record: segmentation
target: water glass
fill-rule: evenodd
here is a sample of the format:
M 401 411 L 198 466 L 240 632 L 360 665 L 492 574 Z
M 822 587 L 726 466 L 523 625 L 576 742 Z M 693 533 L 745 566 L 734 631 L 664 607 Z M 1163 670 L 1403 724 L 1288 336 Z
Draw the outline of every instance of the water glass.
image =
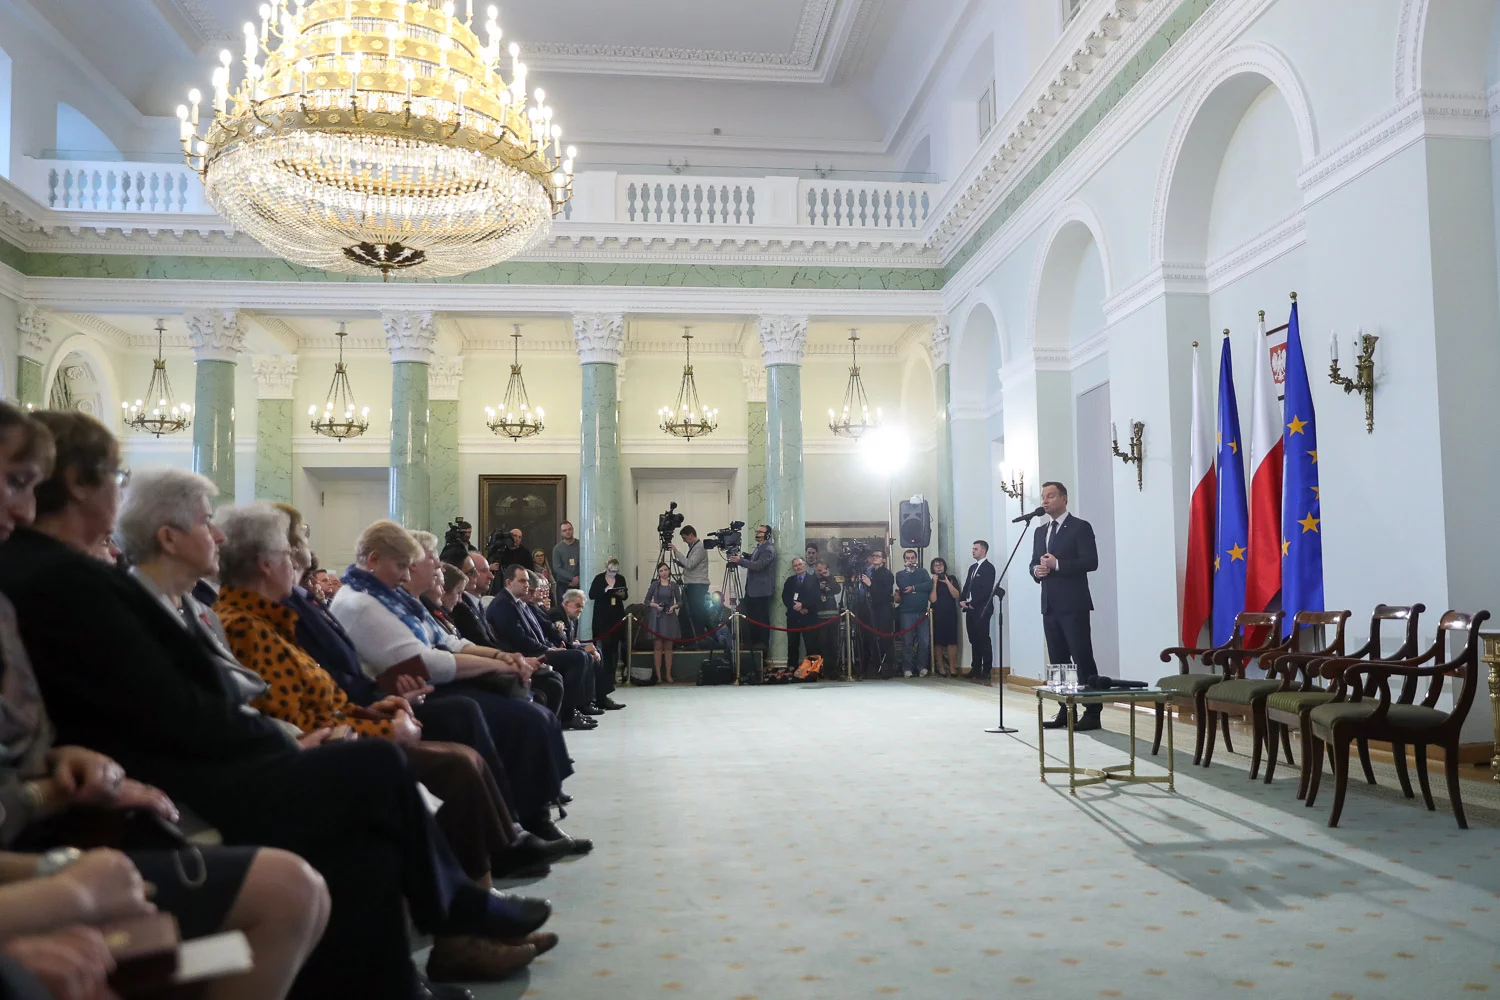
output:
M 1052 690 L 1062 691 L 1065 681 L 1065 664 L 1047 664 L 1047 687 Z
M 1063 665 L 1063 685 L 1064 689 L 1071 693 L 1079 691 L 1078 675 L 1076 664 L 1069 663 Z

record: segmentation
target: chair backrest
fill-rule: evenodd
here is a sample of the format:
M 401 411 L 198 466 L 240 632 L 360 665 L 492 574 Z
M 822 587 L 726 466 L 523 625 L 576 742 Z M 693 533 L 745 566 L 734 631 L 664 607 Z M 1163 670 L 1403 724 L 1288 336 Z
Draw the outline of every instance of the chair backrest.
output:
M 1446 675 L 1462 674 L 1462 685 L 1455 700 L 1451 716 L 1458 719 L 1465 718 L 1478 688 L 1481 671 L 1479 653 L 1480 627 L 1490 616 L 1488 610 L 1470 614 L 1449 610 L 1440 620 L 1432 652 L 1436 668 L 1432 673 L 1427 694 L 1422 703 L 1426 707 L 1435 707 Z M 1465 633 L 1464 648 L 1451 660 L 1445 662 L 1441 659 L 1446 654 L 1449 635 Z
M 1369 637 L 1370 659 L 1400 660 L 1414 658 L 1420 654 L 1418 631 L 1420 615 L 1426 610 L 1425 605 L 1419 602 L 1409 606 L 1377 605 L 1372 615 Z M 1381 650 L 1380 624 L 1387 621 L 1394 622 L 1404 622 L 1404 634 L 1402 644 L 1388 655 Z M 1411 704 L 1414 700 L 1419 680 L 1415 677 L 1405 677 L 1400 695 L 1394 699 L 1397 703 Z M 1367 686 L 1366 695 L 1374 695 L 1374 686 Z
M 1291 634 L 1288 639 L 1289 651 L 1312 652 L 1335 656 L 1343 656 L 1345 647 L 1347 621 L 1351 614 L 1349 610 L 1316 612 L 1306 611 L 1298 612 L 1294 615 Z M 1323 647 L 1304 650 L 1298 644 L 1305 634 L 1310 636 L 1315 633 L 1302 631 L 1326 626 L 1334 626 L 1333 638 Z
M 1284 616 L 1283 611 L 1253 613 L 1249 612 L 1241 612 L 1236 615 L 1233 631 L 1230 639 L 1224 648 L 1246 649 L 1254 651 L 1269 650 L 1280 643 L 1280 626 Z M 1245 644 L 1247 637 L 1261 631 L 1261 642 L 1252 646 Z

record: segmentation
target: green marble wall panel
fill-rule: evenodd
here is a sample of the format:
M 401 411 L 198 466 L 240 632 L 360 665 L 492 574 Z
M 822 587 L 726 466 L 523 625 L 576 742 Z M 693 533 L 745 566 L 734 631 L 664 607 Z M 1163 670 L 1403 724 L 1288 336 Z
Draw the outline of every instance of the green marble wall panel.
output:
M 460 514 L 459 455 L 458 448 L 459 426 L 459 404 L 457 400 L 431 400 L 428 407 L 429 472 L 431 497 L 430 518 L 432 530 L 441 537 L 448 523 Z
M 773 365 L 767 367 L 766 438 L 766 523 L 772 525 L 777 556 L 775 578 L 779 595 L 781 582 L 791 574 L 791 561 L 803 555 L 805 538 L 805 508 L 803 458 L 803 435 L 800 385 L 801 367 L 796 365 Z M 785 662 L 787 654 L 786 634 L 773 631 L 768 656 L 771 662 Z M 771 624 L 781 627 L 786 626 L 786 610 L 779 598 L 772 601 Z
M 748 447 L 746 492 L 747 498 L 747 509 L 746 522 L 749 527 L 767 522 L 766 505 L 767 403 L 751 401 L 747 405 L 747 425 Z
M 418 362 L 393 362 L 393 376 L 389 487 L 389 518 L 412 530 L 431 530 L 431 486 L 429 470 L 429 365 Z
M 582 426 L 580 446 L 580 512 L 576 520 L 581 546 L 582 574 L 580 578 L 586 589 L 611 556 L 619 557 L 624 528 L 623 497 L 619 448 L 617 365 L 604 363 L 582 364 Z
M 235 500 L 235 363 L 221 360 L 200 360 L 195 363 L 195 399 L 192 417 L 193 454 L 193 469 L 215 483 L 219 490 L 215 505 L 232 504 Z
M 954 469 L 951 418 L 951 367 L 945 364 L 938 367 L 934 374 L 934 385 L 937 407 L 937 449 L 938 509 L 935 513 L 938 531 L 938 552 L 947 562 L 951 572 L 957 572 L 956 567 L 967 565 L 966 551 L 961 553 L 956 546 L 954 517 L 955 503 Z
M 18 359 L 17 376 L 17 400 L 22 407 L 30 406 L 40 410 L 44 405 L 44 393 L 43 384 L 45 369 L 42 363 L 31 358 L 21 357 Z
M 292 442 L 294 418 L 293 401 L 289 399 L 262 399 L 258 401 L 255 466 L 255 499 L 287 503 L 292 503 Z
M 1067 158 L 1209 8 L 1216 0 L 1183 0 L 1152 37 L 1134 55 L 1087 108 L 1059 137 L 1019 183 L 991 213 L 946 266 L 945 280 L 951 279 L 1013 216 Z

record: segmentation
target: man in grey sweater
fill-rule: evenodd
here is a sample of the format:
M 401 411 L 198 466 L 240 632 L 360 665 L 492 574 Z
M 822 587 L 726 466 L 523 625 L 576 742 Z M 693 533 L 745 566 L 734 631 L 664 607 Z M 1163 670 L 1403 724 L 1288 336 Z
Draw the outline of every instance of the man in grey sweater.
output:
M 746 617 L 754 621 L 768 624 L 770 620 L 771 602 L 777 591 L 775 576 L 776 550 L 772 541 L 772 533 L 769 525 L 759 525 L 755 532 L 756 545 L 750 554 L 731 558 L 730 562 L 745 568 L 747 572 L 742 610 Z M 748 625 L 749 633 L 745 638 L 746 645 L 766 650 L 770 633 L 760 625 Z
M 558 592 L 554 597 L 556 601 L 563 590 L 579 588 L 579 582 L 581 575 L 581 556 L 580 545 L 574 534 L 574 528 L 571 522 L 563 521 L 560 527 L 562 540 L 553 547 L 550 558 L 554 582 Z
M 686 524 L 680 531 L 681 538 L 686 547 L 686 552 L 680 551 L 677 545 L 671 545 L 671 558 L 682 570 L 682 580 L 684 595 L 681 619 L 684 637 L 696 636 L 710 627 L 707 609 L 707 599 L 710 582 L 706 547 L 700 542 L 695 527 Z

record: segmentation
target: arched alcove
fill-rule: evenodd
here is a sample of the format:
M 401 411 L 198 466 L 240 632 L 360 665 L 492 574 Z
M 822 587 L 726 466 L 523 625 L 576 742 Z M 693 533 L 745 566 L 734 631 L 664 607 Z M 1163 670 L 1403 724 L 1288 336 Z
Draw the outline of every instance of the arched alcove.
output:
M 62 359 L 53 377 L 45 403 L 47 409 L 77 411 L 104 421 L 102 381 L 91 360 L 80 352 L 72 351 Z
M 1404 98 L 1423 91 L 1450 94 L 1485 94 L 1488 76 L 1491 32 L 1497 7 L 1495 0 L 1405 0 L 1399 17 L 1396 83 L 1396 97 Z
M 119 150 L 103 131 L 90 119 L 79 110 L 68 104 L 59 101 L 56 112 L 56 149 L 93 154 L 118 154 Z
M 1033 346 L 1038 350 L 1064 350 L 1090 339 L 1104 329 L 1103 303 L 1112 293 L 1108 255 L 1097 218 L 1084 204 L 1074 203 L 1063 210 L 1054 220 L 1034 273 L 1031 298 L 1032 318 L 1030 325 Z
M 115 371 L 108 358 L 95 341 L 83 335 L 76 335 L 63 341 L 57 348 L 47 366 L 42 384 L 48 388 L 44 405 L 50 405 L 51 397 L 61 378 L 65 384 L 77 382 L 78 398 L 87 397 L 90 409 L 73 406 L 99 419 L 113 431 L 119 430 L 116 422 L 121 400 Z M 78 377 L 70 379 L 65 372 L 70 367 L 83 369 L 74 373 Z

